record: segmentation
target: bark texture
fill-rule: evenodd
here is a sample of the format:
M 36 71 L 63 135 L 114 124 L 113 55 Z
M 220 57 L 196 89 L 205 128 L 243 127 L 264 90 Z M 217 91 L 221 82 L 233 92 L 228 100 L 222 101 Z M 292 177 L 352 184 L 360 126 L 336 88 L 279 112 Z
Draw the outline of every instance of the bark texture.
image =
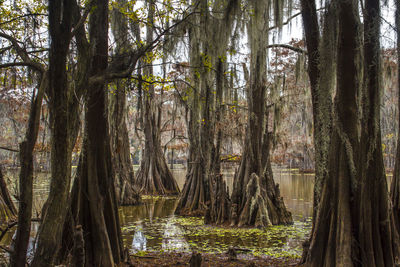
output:
M 210 194 L 211 196 L 210 203 L 207 208 L 205 216 L 205 224 L 217 224 L 219 225 L 230 222 L 230 218 L 231 202 L 229 195 L 228 189 L 224 180 L 223 179 L 222 175 L 217 175 L 210 177 Z
M 199 14 L 195 14 L 192 19 L 194 24 L 199 26 L 193 27 L 189 30 L 190 49 L 190 65 L 197 66 L 191 70 L 190 76 L 193 82 L 193 89 L 189 92 L 190 98 L 190 115 L 188 133 L 190 143 L 186 178 L 184 186 L 176 211 L 177 214 L 186 215 L 204 215 L 207 208 L 207 204 L 210 199 L 208 183 L 209 185 L 208 177 L 210 169 L 211 150 L 211 146 L 213 142 L 213 136 L 211 132 L 210 107 L 212 99 L 211 93 L 211 89 L 207 83 L 207 71 L 202 60 L 201 54 L 208 55 L 207 46 L 201 38 L 201 36 L 207 36 L 207 22 L 209 18 L 206 1 L 203 0 L 198 3 L 198 10 Z M 197 2 L 193 0 L 194 7 Z M 204 96 L 202 102 L 200 96 Z
M 67 74 L 66 70 L 67 60 L 67 55 L 69 51 L 70 36 L 66 37 L 65 34 L 70 34 L 72 27 L 72 17 L 73 5 L 72 1 L 49 1 L 49 28 L 51 39 L 50 51 L 49 78 L 50 115 L 51 127 L 51 170 L 52 178 L 50 184 L 50 189 L 49 196 L 43 209 L 42 216 L 43 221 L 38 232 L 38 241 L 33 261 L 31 266 L 50 266 L 54 264 L 55 256 L 60 248 L 62 233 L 62 227 L 66 214 L 66 208 L 70 185 L 71 159 L 69 117 L 69 112 Z
M 85 250 L 85 266 L 112 266 L 122 261 L 123 250 L 114 184 L 114 175 L 111 160 L 110 138 L 108 132 L 106 93 L 104 82 L 96 82 L 89 84 L 86 101 L 85 124 L 85 137 L 76 179 L 72 191 L 72 205 L 71 212 L 74 219 L 74 225 L 82 225 Z M 92 55 L 89 66 L 89 76 L 94 76 L 104 72 L 107 67 L 108 49 L 108 1 L 98 0 L 94 3 L 96 7 L 92 12 L 89 19 L 89 35 Z
M 109 95 L 109 117 L 111 137 L 112 157 L 113 166 L 115 171 L 115 179 L 116 195 L 119 205 L 134 205 L 140 203 L 140 196 L 134 187 L 134 173 L 130 155 L 130 145 L 126 121 L 126 98 L 125 87 L 126 83 L 121 81 L 115 83 L 116 90 L 114 93 Z
M 323 186 L 320 205 L 315 224 L 307 259 L 305 266 L 396 266 L 398 262 L 398 235 L 389 206 L 386 180 L 382 157 L 379 121 L 380 99 L 379 67 L 380 69 L 379 20 L 380 14 L 379 1 L 369 0 L 365 2 L 364 25 L 364 50 L 363 61 L 360 60 L 361 34 L 357 5 L 357 1 L 350 1 L 338 0 L 339 14 L 339 34 L 337 68 L 337 92 L 335 100 L 335 110 L 333 124 L 333 135 L 331 141 L 329 159 L 329 174 Z M 361 70 L 364 66 L 364 84 L 361 88 Z M 359 110 L 362 106 L 363 118 L 359 118 Z
M 335 73 L 336 28 L 337 15 L 336 12 L 336 4 L 332 3 L 327 6 L 327 10 L 324 14 L 324 21 L 322 35 L 320 38 L 318 18 L 316 8 L 315 0 L 302 0 L 301 5 L 304 31 L 306 38 L 306 43 L 308 55 L 308 73 L 310 82 L 313 110 L 313 122 L 314 130 L 313 134 L 315 153 L 315 176 L 313 206 L 313 226 L 312 231 L 313 233 L 322 191 L 322 187 L 328 174 L 328 164 L 329 146 L 331 137 L 332 121 L 332 92 L 334 87 Z M 307 251 L 310 243 L 309 239 L 303 244 L 305 251 L 302 255 L 307 255 Z M 303 257 L 302 262 L 306 259 Z
M 396 158 L 395 165 L 392 182 L 391 187 L 391 198 L 393 205 L 393 212 L 395 224 L 398 232 L 400 231 L 400 134 L 398 134 L 397 145 Z M 396 5 L 396 11 L 395 16 L 397 39 L 397 59 L 398 57 L 397 66 L 397 72 L 400 73 L 400 1 L 395 1 Z M 400 107 L 400 88 L 398 92 L 398 107 Z M 400 75 L 398 75 L 397 83 L 399 89 L 400 87 Z M 398 119 L 400 123 L 400 113 Z M 399 133 L 399 128 L 398 131 Z
M 333 4 L 328 5 L 327 10 L 324 15 L 324 25 L 322 33 L 323 34 L 320 38 L 318 19 L 315 2 L 314 0 L 301 0 L 303 24 L 306 37 L 306 43 L 308 54 L 308 72 L 310 81 L 313 109 L 315 160 L 315 178 L 314 191 L 313 218 L 315 218 L 319 203 L 323 184 L 328 173 L 328 160 L 330 137 L 332 114 L 332 98 L 331 96 L 334 84 L 335 75 L 335 66 L 334 62 L 335 54 L 336 32 L 335 28 L 336 14 Z
M 86 39 L 83 27 L 77 31 L 78 52 L 81 57 L 80 64 L 82 78 L 79 83 L 86 83 L 87 93 L 85 101 L 86 105 L 84 138 L 75 180 L 71 193 L 68 215 L 64 224 L 63 243 L 62 242 L 64 253 L 59 254 L 59 260 L 63 261 L 66 256 L 66 252 L 76 250 L 80 253 L 84 252 L 84 261 L 80 256 L 79 262 L 84 262 L 86 266 L 112 266 L 122 261 L 123 255 L 123 246 L 121 236 L 114 182 L 114 174 L 111 159 L 111 151 L 108 124 L 107 96 L 105 83 L 100 79 L 94 81 L 90 78 L 103 73 L 107 69 L 108 47 L 108 1 L 99 0 L 94 3 L 96 7 L 89 16 L 89 43 Z M 77 233 L 76 226 L 81 226 L 83 241 L 79 238 L 73 239 L 73 235 Z
M 81 101 L 87 88 L 90 64 L 90 44 L 87 39 L 84 25 L 81 26 L 75 29 L 75 38 L 77 46 L 77 55 L 76 74 L 74 77 L 74 84 L 70 86 L 69 90 L 68 105 L 68 119 L 70 132 L 69 157 L 72 155 L 72 151 L 76 143 L 81 127 L 81 116 L 82 112 L 81 107 Z M 66 260 L 68 255 L 75 245 L 73 237 L 75 233 L 75 224 L 72 216 L 71 201 L 71 195 L 70 193 L 67 206 L 68 207 L 65 219 L 63 223 L 63 231 L 61 243 L 61 247 L 58 252 L 56 263 L 61 264 Z M 81 19 L 80 9 L 75 0 L 73 2 L 73 22 L 74 28 Z

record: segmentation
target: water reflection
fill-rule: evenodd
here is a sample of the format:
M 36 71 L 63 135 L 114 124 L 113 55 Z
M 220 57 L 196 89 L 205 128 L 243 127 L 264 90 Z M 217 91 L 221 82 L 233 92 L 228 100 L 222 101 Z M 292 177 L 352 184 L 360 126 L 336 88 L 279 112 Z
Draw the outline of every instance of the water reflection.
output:
M 251 231 L 243 229 L 230 229 L 218 228 L 204 225 L 202 219 L 176 217 L 174 211 L 178 202 L 178 198 L 145 198 L 142 205 L 120 207 L 119 212 L 123 238 L 125 245 L 130 247 L 132 253 L 147 250 L 166 251 L 170 250 L 179 251 L 200 250 L 198 251 L 222 252 L 231 246 L 247 248 L 262 253 L 269 253 L 273 250 L 295 251 L 296 255 L 300 253 L 302 238 L 308 233 L 310 226 L 309 218 L 312 213 L 312 203 L 314 176 L 302 174 L 280 168 L 273 168 L 276 183 L 280 184 L 281 193 L 288 208 L 293 214 L 295 221 L 294 225 L 289 227 L 276 227 L 269 229 Z M 49 186 L 49 173 L 37 174 L 34 180 L 34 217 L 38 213 L 47 197 Z M 186 178 L 186 169 L 175 169 L 171 171 L 176 179 L 181 190 Z M 222 173 L 230 192 L 233 184 L 234 168 L 225 168 Z M 13 232 L 12 231 L 1 241 L 1 245 L 10 245 Z M 32 232 L 36 233 L 37 224 L 32 224 Z M 15 175 L 13 181 L 17 180 Z
M 164 198 L 157 197 L 153 198 L 147 198 L 143 199 L 143 204 L 136 206 L 124 206 L 119 209 L 122 228 L 123 238 L 126 244 L 131 244 L 131 251 L 135 252 L 148 249 L 179 250 L 185 250 L 187 247 L 186 241 L 182 238 L 183 234 L 181 229 L 170 220 L 174 217 L 174 212 L 179 199 L 175 198 Z
M 307 218 L 312 216 L 313 195 L 314 181 L 314 174 L 308 174 L 300 173 L 297 171 L 293 171 L 282 169 L 274 169 L 274 176 L 275 182 L 279 184 L 280 186 L 281 195 L 283 196 L 285 204 L 292 213 L 295 220 L 303 220 Z
M 165 225 L 165 227 L 163 235 L 162 246 L 161 246 L 164 251 L 172 250 L 185 251 L 189 250 L 189 246 L 184 237 L 184 233 L 181 228 L 181 227 L 175 224 L 170 218 Z
M 303 220 L 313 215 L 312 214 L 313 189 L 314 185 L 314 174 L 309 174 L 299 173 L 298 170 L 290 170 L 277 167 L 273 167 L 274 178 L 275 182 L 279 184 L 281 194 L 287 207 L 292 213 L 295 220 Z M 230 193 L 233 186 L 233 182 L 235 169 L 233 166 L 232 168 L 224 168 L 222 172 Z M 185 169 L 176 169 L 172 171 L 174 176 L 181 190 L 182 190 L 185 181 L 186 171 Z
M 147 247 L 146 246 L 147 241 L 146 238 L 143 233 L 141 228 L 139 228 L 135 233 L 133 237 L 132 244 L 132 249 L 137 251 L 141 251 L 143 250 L 145 251 Z
M 148 219 L 151 223 L 154 218 L 160 218 L 167 217 L 173 215 L 177 204 L 178 204 L 178 198 L 167 198 L 155 197 L 153 198 L 148 198 L 143 200 L 141 205 L 133 206 L 123 206 L 119 208 L 119 212 L 121 224 L 126 224 L 130 222 L 141 221 L 144 219 Z

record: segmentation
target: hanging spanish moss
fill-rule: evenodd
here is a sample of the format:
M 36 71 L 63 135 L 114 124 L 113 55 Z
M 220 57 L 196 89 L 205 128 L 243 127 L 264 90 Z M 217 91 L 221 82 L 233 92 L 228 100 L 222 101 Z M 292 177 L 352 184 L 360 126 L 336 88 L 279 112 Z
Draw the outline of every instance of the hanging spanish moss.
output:
M 142 108 L 143 106 L 142 115 L 143 115 L 142 122 L 145 139 L 145 144 L 143 156 L 135 181 L 135 185 L 138 187 L 141 194 L 158 195 L 174 195 L 179 193 L 179 188 L 171 172 L 168 168 L 161 145 L 161 106 L 157 104 L 157 97 L 154 85 L 151 81 L 153 78 L 153 68 L 151 63 L 143 68 L 143 76 L 145 80 L 143 83 Z M 148 19 L 149 23 L 146 30 L 146 42 L 150 44 L 153 40 L 153 30 L 155 6 L 155 0 L 150 0 L 148 3 Z
M 234 184 L 232 196 L 231 224 L 241 226 L 267 226 L 273 224 L 288 224 L 293 222 L 290 212 L 286 210 L 283 199 L 280 195 L 279 185 L 275 185 L 273 180 L 270 162 L 270 151 L 271 136 L 268 132 L 268 125 L 265 118 L 266 106 L 266 68 L 269 22 L 269 10 L 272 5 L 274 12 L 274 16 L 276 23 L 281 24 L 282 18 L 281 8 L 281 3 L 274 3 L 278 6 L 273 6 L 272 3 L 265 1 L 255 1 L 251 7 L 252 14 L 248 26 L 248 36 L 251 53 L 248 103 L 248 125 L 245 143 L 245 148 L 242 154 L 242 159 L 239 168 L 234 177 Z M 271 94 L 275 101 L 279 94 L 278 83 L 276 83 Z
M 209 222 L 217 220 L 217 207 L 213 206 L 220 194 L 223 187 L 220 175 L 220 150 L 222 135 L 222 129 L 217 127 L 222 117 L 224 110 L 222 106 L 223 96 L 228 94 L 225 75 L 226 67 L 225 61 L 232 29 L 236 15 L 239 11 L 239 1 L 233 0 L 227 2 L 221 1 L 214 1 L 211 11 L 207 6 L 207 1 L 203 0 L 199 4 L 199 15 L 195 16 L 194 21 L 200 26 L 189 30 L 190 48 L 190 64 L 196 68 L 192 73 L 193 89 L 191 96 L 191 106 L 189 128 L 189 137 L 190 143 L 187 175 L 181 198 L 176 211 L 179 214 L 204 214 L 207 208 L 207 203 L 212 203 L 207 209 L 211 209 Z M 224 203 L 228 203 L 226 191 L 222 191 Z M 211 39 L 205 39 L 201 36 L 211 36 Z

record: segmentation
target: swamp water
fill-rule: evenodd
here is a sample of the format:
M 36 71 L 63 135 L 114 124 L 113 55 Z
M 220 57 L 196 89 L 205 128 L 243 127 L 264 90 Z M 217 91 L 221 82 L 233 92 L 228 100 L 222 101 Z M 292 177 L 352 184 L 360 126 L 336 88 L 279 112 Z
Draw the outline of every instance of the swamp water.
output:
M 174 211 L 178 202 L 178 198 L 150 197 L 144 197 L 141 205 L 120 207 L 119 212 L 123 239 L 126 246 L 130 248 L 131 253 L 144 256 L 147 252 L 156 251 L 188 252 L 195 250 L 200 252 L 217 253 L 226 252 L 229 247 L 236 247 L 247 253 L 257 256 L 288 257 L 300 257 L 302 252 L 302 242 L 307 238 L 311 228 L 312 202 L 314 176 L 300 173 L 280 168 L 274 168 L 274 179 L 280 186 L 280 190 L 288 209 L 293 213 L 294 224 L 287 226 L 273 226 L 263 229 L 229 228 L 204 225 L 203 218 L 174 216 Z M 36 174 L 34 182 L 34 217 L 40 210 L 46 198 L 49 189 L 48 174 Z M 172 171 L 180 188 L 183 188 L 186 173 L 186 169 L 174 169 Z M 223 171 L 227 185 L 231 190 L 233 182 L 233 169 L 227 169 Z M 0 245 L 6 245 L 10 244 L 13 232 L 11 231 L 1 240 Z M 5 178 L 15 182 L 15 173 L 8 172 Z M 35 234 L 37 230 L 37 224 L 33 224 L 32 229 Z M 9 190 L 13 193 L 14 189 L 11 182 Z

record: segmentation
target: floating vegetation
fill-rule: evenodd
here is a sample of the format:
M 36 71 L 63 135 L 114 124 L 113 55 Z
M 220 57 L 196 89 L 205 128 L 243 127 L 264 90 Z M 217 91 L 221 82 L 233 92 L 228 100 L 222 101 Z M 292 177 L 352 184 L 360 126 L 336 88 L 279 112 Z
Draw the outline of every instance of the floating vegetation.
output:
M 300 258 L 302 251 L 302 243 L 307 237 L 311 228 L 311 219 L 307 219 L 302 222 L 296 221 L 293 225 L 285 226 L 273 226 L 266 228 L 242 228 L 220 227 L 209 225 L 204 225 L 204 218 L 194 217 L 183 217 L 171 215 L 171 216 L 161 218 L 143 219 L 124 226 L 122 230 L 126 244 L 130 245 L 131 253 L 140 254 L 144 251 L 150 252 L 155 251 L 168 252 L 187 252 L 195 250 L 204 253 L 224 253 L 231 247 L 237 248 L 239 252 L 248 253 L 258 257 L 263 256 L 273 257 Z

